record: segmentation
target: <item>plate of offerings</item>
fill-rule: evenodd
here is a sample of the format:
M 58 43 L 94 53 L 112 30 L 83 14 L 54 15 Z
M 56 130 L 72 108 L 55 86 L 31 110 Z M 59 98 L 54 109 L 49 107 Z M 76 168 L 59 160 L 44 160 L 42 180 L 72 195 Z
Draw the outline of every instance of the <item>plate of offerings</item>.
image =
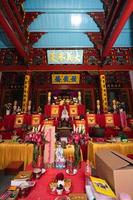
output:
M 65 195 L 70 193 L 71 192 L 71 188 L 72 184 L 71 183 L 71 179 L 64 179 L 64 184 L 63 185 L 61 184 L 57 184 L 59 183 L 55 181 L 51 181 L 49 185 L 50 189 L 50 193 L 56 195 Z
M 67 169 L 66 168 L 66 173 L 70 175 L 76 175 L 78 171 L 77 169 L 71 169 L 73 170 Z
M 66 196 L 59 196 L 54 199 L 56 200 L 70 200 L 70 198 L 69 197 L 65 195 Z
M 70 200 L 87 200 L 87 197 L 85 193 L 73 193 L 69 194 L 69 196 Z
M 49 185 L 50 189 L 50 193 L 56 195 L 62 196 L 63 195 L 69 194 L 71 192 L 72 184 L 71 179 L 66 179 L 64 178 L 64 174 L 62 173 L 58 173 L 55 178 L 55 179 L 52 180 Z

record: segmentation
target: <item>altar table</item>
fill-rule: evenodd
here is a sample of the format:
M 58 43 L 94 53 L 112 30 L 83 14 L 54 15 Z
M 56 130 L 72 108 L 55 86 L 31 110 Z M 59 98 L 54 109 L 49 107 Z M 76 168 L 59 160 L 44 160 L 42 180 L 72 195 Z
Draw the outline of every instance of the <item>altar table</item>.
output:
M 106 127 L 105 114 L 94 114 L 95 118 L 95 123 L 99 125 L 101 127 Z M 114 126 L 122 127 L 121 126 L 120 114 L 118 113 L 113 113 L 113 116 Z M 88 123 L 87 116 L 89 116 L 89 113 L 86 117 L 86 120 Z M 95 127 L 95 124 L 94 125 Z M 88 126 L 89 128 L 89 125 Z
M 0 169 L 4 169 L 11 161 L 24 161 L 24 168 L 25 168 L 27 164 L 31 163 L 33 159 L 33 144 L 28 144 L 24 143 L 22 144 L 10 142 L 7 143 L 5 142 L 1 143 L 0 144 Z
M 14 127 L 16 116 L 17 115 L 13 114 L 11 115 L 5 115 L 4 118 L 4 126 L 6 130 L 14 130 Z M 29 126 L 27 125 L 32 125 L 32 116 L 34 116 L 34 114 L 24 114 L 24 117 L 23 124 Z M 42 123 L 44 118 L 43 114 L 39 115 L 40 114 L 36 114 L 40 116 L 40 123 Z
M 108 143 L 106 142 L 102 143 L 90 142 L 89 140 L 88 147 L 88 158 L 94 167 L 95 167 L 95 155 L 97 151 L 102 150 L 109 150 L 116 151 L 126 156 L 128 155 L 126 154 L 133 154 L 133 142 L 131 141 L 130 141 L 126 143 L 121 142 L 117 143 Z
M 40 179 L 36 180 L 36 184 L 28 195 L 27 197 L 19 199 L 28 200 L 55 200 L 56 196 L 57 195 L 50 194 L 49 183 L 55 178 L 56 174 L 61 172 L 64 173 L 65 178 L 68 178 L 72 180 L 72 192 L 75 193 L 81 193 L 85 192 L 85 170 L 84 172 L 85 167 L 85 163 L 83 163 L 82 162 L 81 167 L 76 175 L 71 176 L 67 174 L 66 175 L 65 169 L 59 170 L 60 169 L 51 168 L 47 169 L 46 173 L 42 175 Z M 27 170 L 31 170 L 31 166 L 29 166 L 28 165 Z

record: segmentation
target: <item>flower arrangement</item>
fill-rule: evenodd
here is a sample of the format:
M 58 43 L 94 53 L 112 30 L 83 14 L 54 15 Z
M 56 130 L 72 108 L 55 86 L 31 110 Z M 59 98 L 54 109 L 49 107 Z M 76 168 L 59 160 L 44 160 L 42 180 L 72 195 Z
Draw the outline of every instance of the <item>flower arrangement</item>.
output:
M 74 133 L 68 138 L 68 142 L 69 144 L 73 144 L 75 148 L 74 159 L 74 165 L 77 166 L 78 166 L 79 163 L 81 159 L 81 152 L 80 150 L 82 146 L 86 146 L 89 139 L 89 135 L 85 133 L 86 132 L 81 130 L 79 133 L 76 129 L 76 132 L 72 132 Z
M 31 143 L 34 144 L 33 159 L 33 165 L 35 165 L 37 163 L 39 155 L 42 155 L 42 149 L 45 144 L 45 143 L 49 142 L 45 140 L 44 131 L 42 130 L 40 130 L 40 126 L 38 127 L 33 127 L 32 131 L 28 133 L 25 137 L 25 142 Z
M 33 143 L 39 145 L 43 145 L 45 141 L 44 133 L 40 132 L 31 132 L 27 134 L 25 138 L 25 142 L 28 142 Z
M 68 142 L 70 144 L 81 145 L 79 146 L 83 145 L 87 144 L 87 143 L 89 139 L 89 135 L 85 133 L 81 134 L 83 133 L 75 133 L 77 132 L 73 133 L 70 137 L 69 135 Z

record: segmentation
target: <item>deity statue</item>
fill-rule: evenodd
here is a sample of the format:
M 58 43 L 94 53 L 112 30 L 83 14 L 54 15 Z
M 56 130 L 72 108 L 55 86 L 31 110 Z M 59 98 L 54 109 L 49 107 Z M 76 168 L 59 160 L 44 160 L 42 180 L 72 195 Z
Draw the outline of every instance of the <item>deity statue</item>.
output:
M 16 112 L 17 114 L 21 114 L 21 108 L 22 107 L 18 106 Z
M 78 91 L 78 99 L 80 105 L 81 103 L 81 93 L 82 92 Z
M 68 121 L 69 117 L 68 112 L 66 108 L 66 107 L 65 105 L 62 111 L 61 116 L 62 122 L 64 120 Z
M 64 168 L 65 168 L 65 163 L 66 161 L 63 154 L 64 153 L 63 149 L 61 145 L 61 143 L 58 143 L 55 154 L 56 158 L 55 160 L 56 168 L 61 168 L 59 169 Z
M 13 114 L 16 114 L 17 112 L 17 101 L 15 100 L 13 104 Z
M 113 112 L 116 113 L 117 111 L 117 102 L 114 98 L 112 101 Z
M 97 100 L 96 103 L 97 110 L 97 114 L 100 114 L 100 100 Z
M 51 103 L 51 92 L 48 92 L 48 105 L 52 104 Z

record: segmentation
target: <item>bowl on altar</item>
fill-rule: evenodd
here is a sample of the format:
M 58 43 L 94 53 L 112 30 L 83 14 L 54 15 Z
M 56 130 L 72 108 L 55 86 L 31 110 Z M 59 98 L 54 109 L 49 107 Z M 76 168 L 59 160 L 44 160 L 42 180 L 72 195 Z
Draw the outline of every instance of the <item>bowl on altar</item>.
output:
M 40 177 L 42 173 L 42 170 L 39 168 L 34 168 L 33 173 L 36 179 Z
M 29 194 L 30 188 L 28 182 L 25 181 L 25 182 L 20 185 L 19 188 L 19 197 L 25 197 Z

